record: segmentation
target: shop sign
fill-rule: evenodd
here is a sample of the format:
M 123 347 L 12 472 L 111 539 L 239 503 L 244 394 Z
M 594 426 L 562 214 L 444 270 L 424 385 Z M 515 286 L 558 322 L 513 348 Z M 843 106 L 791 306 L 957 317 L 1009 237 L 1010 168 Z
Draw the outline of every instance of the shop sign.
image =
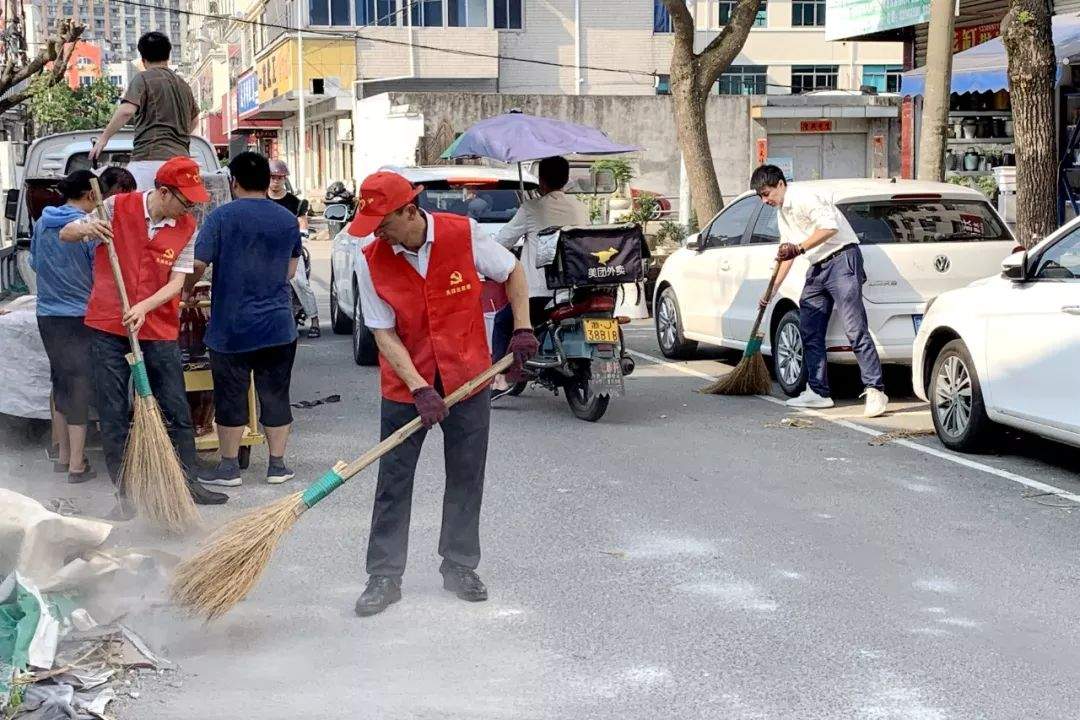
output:
M 259 79 L 258 86 L 258 100 L 260 104 L 286 93 L 292 90 L 293 43 L 289 41 L 282 44 L 266 57 L 259 61 L 256 66 L 256 73 Z
M 997 37 L 1000 35 L 1000 23 L 987 23 L 979 25 L 958 28 L 954 30 L 953 53 L 958 53 Z
M 825 133 L 832 132 L 833 128 L 833 120 L 809 120 L 800 122 L 800 133 Z
M 237 112 L 242 115 L 251 111 L 257 108 L 259 104 L 259 79 L 257 73 L 253 72 L 240 78 L 237 82 L 236 92 L 237 98 Z
M 830 41 L 866 35 L 882 31 L 908 27 L 929 21 L 929 0 L 826 0 L 826 16 L 825 39 Z

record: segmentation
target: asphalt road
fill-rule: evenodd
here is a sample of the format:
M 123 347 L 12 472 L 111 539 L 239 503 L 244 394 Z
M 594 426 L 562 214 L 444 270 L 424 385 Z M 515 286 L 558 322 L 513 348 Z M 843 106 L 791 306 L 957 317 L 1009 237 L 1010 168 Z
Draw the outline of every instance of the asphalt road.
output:
M 537 389 L 498 403 L 493 422 L 482 532 L 485 555 L 479 570 L 492 591 L 489 603 L 464 604 L 441 589 L 436 550 L 441 504 L 441 435 L 432 433 L 418 471 L 404 599 L 379 617 L 357 619 L 351 609 L 364 584 L 363 560 L 375 472 L 364 473 L 300 519 L 252 596 L 227 617 L 209 626 L 177 616 L 149 590 L 129 621 L 182 669 L 144 682 L 138 700 L 124 699 L 119 716 L 152 720 L 188 718 L 704 718 L 842 718 L 938 720 L 966 718 L 1072 718 L 1080 701 L 1080 626 L 1075 613 L 1080 567 L 1076 552 L 1080 499 L 1054 493 L 1080 493 L 1077 452 L 1026 438 L 1011 440 L 1001 455 L 959 458 L 925 435 L 929 420 L 898 372 L 888 388 L 897 399 L 888 418 L 864 423 L 853 398 L 827 414 L 799 415 L 805 428 L 783 423 L 794 415 L 768 399 L 708 397 L 694 392 L 732 356 L 721 354 L 686 364 L 660 363 L 650 323 L 632 325 L 628 337 L 640 363 L 626 390 L 596 425 L 574 419 L 564 400 Z M 348 338 L 329 335 L 301 343 L 294 380 L 294 400 L 341 394 L 341 402 L 298 411 L 290 455 L 301 478 L 314 479 L 337 460 L 357 456 L 377 440 L 378 373 L 351 364 Z M 12 469 L 0 475 L 36 497 L 74 496 L 88 513 L 109 509 L 105 486 L 70 488 L 48 475 L 40 450 L 20 445 L 4 440 Z M 261 448 L 230 504 L 204 513 L 211 525 L 301 487 L 264 485 L 265 449 Z M 188 552 L 192 543 L 165 542 L 135 523 L 117 529 L 111 541 Z M 326 246 L 315 245 L 316 275 L 327 278 Z

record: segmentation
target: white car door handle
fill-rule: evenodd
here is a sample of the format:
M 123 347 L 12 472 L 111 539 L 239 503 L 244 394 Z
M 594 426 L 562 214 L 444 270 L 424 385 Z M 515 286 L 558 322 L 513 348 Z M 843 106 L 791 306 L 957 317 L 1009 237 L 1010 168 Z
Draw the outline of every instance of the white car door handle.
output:
M 1062 306 L 1062 312 L 1069 314 L 1076 315 L 1080 315 L 1080 306 Z
M 722 271 L 728 271 L 732 268 L 728 261 L 720 261 L 718 264 L 718 268 Z

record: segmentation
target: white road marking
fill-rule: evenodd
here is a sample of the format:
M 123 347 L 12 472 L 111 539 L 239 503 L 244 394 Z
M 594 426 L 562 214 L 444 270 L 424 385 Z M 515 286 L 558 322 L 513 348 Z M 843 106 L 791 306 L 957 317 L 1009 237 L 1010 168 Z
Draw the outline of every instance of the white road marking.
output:
M 1024 486 L 1037 491 L 1065 499 L 1080 504 L 1080 495 L 1062 489 L 1012 472 L 994 467 L 968 458 L 948 450 L 924 445 L 905 439 L 893 439 L 891 444 L 900 446 L 975 470 L 983 472 Z M 788 408 L 783 400 L 767 395 L 756 395 L 757 398 L 786 408 L 790 411 L 810 415 L 851 430 L 873 437 L 880 437 L 884 432 L 843 419 L 832 417 L 825 413 L 813 410 Z M 628 353 L 652 363 L 661 365 L 690 376 L 713 382 L 717 377 L 635 350 L 627 349 Z

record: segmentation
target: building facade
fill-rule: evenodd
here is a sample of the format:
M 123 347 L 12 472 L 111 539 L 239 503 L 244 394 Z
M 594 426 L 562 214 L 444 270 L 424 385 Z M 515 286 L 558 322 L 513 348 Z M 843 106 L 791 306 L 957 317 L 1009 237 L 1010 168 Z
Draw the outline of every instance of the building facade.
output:
M 101 47 L 104 63 L 138 62 L 137 41 L 142 34 L 156 30 L 169 36 L 174 46 L 173 60 L 177 65 L 182 58 L 187 16 L 178 11 L 187 8 L 187 3 L 180 0 L 147 0 L 132 4 L 102 0 L 31 0 L 36 9 L 39 36 L 47 37 L 51 28 L 62 18 L 72 18 L 84 24 L 86 28 L 81 38 Z

